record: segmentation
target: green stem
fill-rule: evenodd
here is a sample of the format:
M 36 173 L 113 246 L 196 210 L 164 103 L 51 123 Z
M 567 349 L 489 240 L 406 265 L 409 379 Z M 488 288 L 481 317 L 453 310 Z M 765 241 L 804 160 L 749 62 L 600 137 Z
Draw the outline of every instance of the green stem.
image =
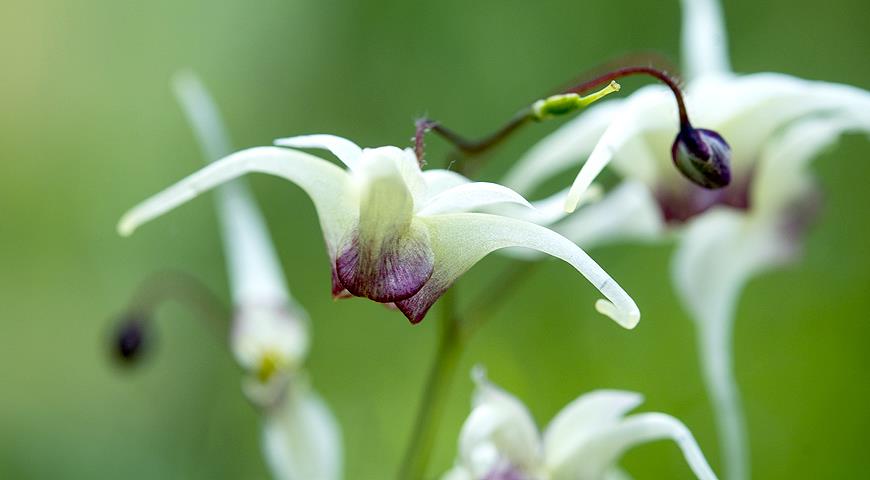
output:
M 455 294 L 450 288 L 441 299 L 443 315 L 440 324 L 439 341 L 435 359 L 429 375 L 409 445 L 405 455 L 399 477 L 403 480 L 419 480 L 424 478 L 429 463 L 448 396 L 450 386 L 460 359 L 464 345 L 461 322 L 456 312 Z

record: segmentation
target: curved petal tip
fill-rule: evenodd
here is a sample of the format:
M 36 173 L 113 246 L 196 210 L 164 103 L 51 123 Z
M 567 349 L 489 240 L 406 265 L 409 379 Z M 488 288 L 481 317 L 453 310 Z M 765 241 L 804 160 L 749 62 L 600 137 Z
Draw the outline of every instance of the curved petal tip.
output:
M 595 302 L 595 307 L 598 312 L 610 318 L 623 327 L 627 329 L 632 329 L 636 327 L 640 319 L 640 312 L 636 308 L 626 311 L 620 309 L 610 301 L 604 299 L 600 299 Z

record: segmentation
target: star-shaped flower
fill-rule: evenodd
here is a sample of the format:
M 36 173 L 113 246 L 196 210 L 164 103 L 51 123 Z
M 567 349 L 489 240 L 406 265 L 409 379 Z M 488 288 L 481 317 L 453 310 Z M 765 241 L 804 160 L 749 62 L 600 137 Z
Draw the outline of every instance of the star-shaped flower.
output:
M 462 427 L 459 440 L 459 453 L 455 467 L 443 476 L 442 480 L 587 480 L 625 479 L 629 477 L 617 465 L 618 459 L 629 449 L 639 444 L 664 439 L 675 440 L 698 479 L 709 480 L 716 478 L 691 433 L 681 421 L 662 413 L 627 414 L 643 402 L 642 396 L 632 392 L 609 390 L 598 390 L 580 396 L 558 413 L 541 435 L 531 415 L 520 400 L 489 382 L 478 366 L 473 376 L 477 385 L 472 410 Z
M 550 176 L 586 160 L 568 196 L 567 208 L 574 209 L 573 201 L 607 164 L 625 179 L 598 204 L 586 207 L 552 227 L 586 248 L 616 240 L 632 239 L 649 240 L 677 236 L 680 244 L 673 261 L 673 280 L 680 298 L 697 324 L 705 374 L 717 412 L 730 478 L 747 479 L 748 465 L 743 447 L 746 443 L 738 399 L 731 371 L 730 346 L 734 309 L 740 290 L 749 277 L 764 269 L 793 259 L 816 200 L 816 188 L 807 168 L 809 161 L 845 131 L 870 131 L 870 93 L 847 85 L 805 80 L 777 73 L 738 75 L 730 71 L 720 7 L 714 0 L 683 0 L 683 61 L 687 73 L 686 106 L 696 124 L 713 129 L 729 140 L 726 145 L 718 135 L 704 134 L 711 154 L 730 159 L 730 186 L 709 191 L 686 180 L 673 165 L 684 171 L 691 158 L 682 148 L 690 141 L 675 127 L 676 110 L 666 87 L 647 86 L 624 100 L 611 100 L 589 110 L 535 146 L 509 173 L 504 183 L 521 192 L 529 192 Z
M 598 300 L 596 308 L 626 328 L 633 328 L 639 320 L 639 311 L 634 302 L 618 284 L 581 249 L 568 239 L 537 224 L 508 216 L 471 212 L 495 204 L 512 203 L 531 207 L 522 196 L 499 184 L 474 182 L 452 171 L 436 169 L 421 171 L 413 150 L 388 146 L 362 149 L 348 140 L 330 135 L 308 135 L 277 140 L 278 147 L 256 147 L 229 155 L 139 205 L 125 215 L 119 225 L 119 232 L 127 236 L 138 226 L 197 196 L 208 189 L 250 172 L 258 172 L 281 176 L 300 186 L 311 198 L 318 213 L 332 265 L 333 294 L 338 297 L 350 294 L 397 306 L 413 324 L 421 321 L 431 306 L 458 277 L 490 252 L 509 247 L 524 247 L 540 251 L 566 261 L 588 279 L 608 300 Z M 348 169 L 343 169 L 328 161 L 300 151 L 294 148 L 322 148 L 331 151 Z

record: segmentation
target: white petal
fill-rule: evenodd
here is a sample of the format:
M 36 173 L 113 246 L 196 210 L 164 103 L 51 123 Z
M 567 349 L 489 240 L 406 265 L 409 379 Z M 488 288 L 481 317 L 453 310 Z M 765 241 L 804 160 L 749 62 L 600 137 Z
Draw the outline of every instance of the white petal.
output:
M 442 192 L 428 200 L 416 214 L 423 216 L 476 210 L 485 206 L 509 203 L 520 205 L 532 209 L 532 205 L 519 194 L 512 190 L 499 184 L 484 182 L 474 182 L 456 186 Z
M 636 178 L 650 185 L 654 185 L 661 168 L 658 149 L 652 150 L 644 135 L 656 137 L 669 137 L 672 141 L 676 132 L 677 116 L 672 96 L 669 90 L 658 85 L 651 85 L 639 90 L 629 98 L 625 100 L 616 117 L 600 138 L 572 184 L 565 206 L 569 213 L 575 209 L 582 195 L 600 173 L 616 155 L 625 160 L 620 173 L 631 178 Z M 669 142 L 665 142 L 665 149 L 669 148 Z
M 550 226 L 570 215 L 565 211 L 564 206 L 568 193 L 568 188 L 543 199 L 531 202 L 531 209 L 521 207 L 515 204 L 503 204 L 485 210 L 488 213 L 492 213 L 519 219 L 543 225 Z M 602 186 L 593 183 L 583 194 L 577 207 L 598 202 L 603 196 L 604 192 Z M 532 252 L 527 250 L 511 249 L 528 254 Z
M 222 226 L 234 303 L 238 306 L 274 306 L 283 307 L 290 301 L 285 279 L 263 218 L 246 186 L 240 181 L 235 181 L 218 189 L 218 213 Z M 183 72 L 176 75 L 173 80 L 174 91 L 200 145 L 207 163 L 228 155 L 231 147 L 220 113 L 214 101 L 200 80 L 191 72 Z
M 173 90 L 194 133 L 202 150 L 204 158 L 211 161 L 221 158 L 231 153 L 229 136 L 223 123 L 218 109 L 205 87 L 200 80 L 192 71 L 186 70 L 176 73 L 173 77 L 172 82 Z
M 731 344 L 734 310 L 741 289 L 750 276 L 761 270 L 788 261 L 794 253 L 793 244 L 781 235 L 780 226 L 768 220 L 755 221 L 743 214 L 729 209 L 715 209 L 698 218 L 688 226 L 673 259 L 673 275 L 678 295 L 697 324 L 700 355 L 705 382 L 714 407 L 723 455 L 730 477 L 735 478 L 748 476 L 747 438 L 740 400 L 732 369 Z
M 705 75 L 726 74 L 730 72 L 730 66 L 725 25 L 722 9 L 717 0 L 682 0 L 682 23 L 681 44 L 683 63 L 683 67 L 689 80 Z
M 498 466 L 506 462 L 525 471 L 533 471 L 540 460 L 540 438 L 532 417 L 524 405 L 515 397 L 488 382 L 478 367 L 474 374 L 477 385 L 474 396 L 472 412 L 462 426 L 459 442 L 459 462 L 472 474 L 473 478 L 483 478 Z
M 595 105 L 567 123 L 538 143 L 513 165 L 501 182 L 517 191 L 528 194 L 549 178 L 573 166 L 581 163 L 593 148 L 602 134 L 615 117 L 623 103 L 620 99 L 614 99 Z
M 637 241 L 648 242 L 663 238 L 666 229 L 659 206 L 648 187 L 639 181 L 628 180 L 623 182 L 607 195 L 599 202 L 585 206 L 554 227 L 555 230 L 579 245 L 586 249 L 621 241 Z
M 592 480 L 601 478 L 628 449 L 639 444 L 664 439 L 671 439 L 677 443 L 691 469 L 700 480 L 713 480 L 717 479 L 691 433 L 680 421 L 668 415 L 660 413 L 645 413 L 627 417 L 612 427 L 599 431 L 595 438 L 587 442 L 584 449 L 577 452 L 570 465 L 562 465 L 553 471 L 553 480 Z
M 279 480 L 336 480 L 342 477 L 342 444 L 340 431 L 336 421 L 326 404 L 316 394 L 300 385 L 291 384 L 284 403 L 266 414 L 263 432 L 263 447 L 267 462 L 275 478 Z
M 472 474 L 464 467 L 460 465 L 456 465 L 441 477 L 441 480 L 476 480 Z
M 208 166 L 138 205 L 124 215 L 119 223 L 118 230 L 124 236 L 130 235 L 139 226 L 192 199 L 211 188 L 251 172 L 267 173 L 285 178 L 299 185 L 312 199 L 318 212 L 329 250 L 333 253 L 342 239 L 354 225 L 358 211 L 357 198 L 346 173 L 338 167 L 324 160 L 301 152 L 275 147 L 257 147 L 235 153 Z
M 274 144 L 279 146 L 297 148 L 315 148 L 328 150 L 350 169 L 356 169 L 362 152 L 361 148 L 351 141 L 342 137 L 326 134 L 313 134 L 275 139 Z
M 800 196 L 806 192 L 812 180 L 808 176 L 808 165 L 820 152 L 834 143 L 842 133 L 850 131 L 862 131 L 870 134 L 870 110 L 865 110 L 853 115 L 849 112 L 835 117 L 810 118 L 791 126 L 779 136 L 767 144 L 762 152 L 757 174 L 752 185 L 753 215 L 776 215 L 788 207 Z
M 511 247 L 525 247 L 541 251 L 566 261 L 591 282 L 610 301 L 600 300 L 595 304 L 598 311 L 610 317 L 625 328 L 633 328 L 639 322 L 640 312 L 631 297 L 593 260 L 581 249 L 569 240 L 544 227 L 523 221 L 495 215 L 475 213 L 459 213 L 420 218 L 429 226 L 436 261 L 435 269 L 429 282 L 413 297 L 397 304 L 410 318 L 421 311 L 425 313 L 428 308 L 455 279 L 488 254 L 499 249 Z
M 795 121 L 812 116 L 824 115 L 835 116 L 846 114 L 857 116 L 865 115 L 870 109 L 870 92 L 851 86 L 826 82 L 810 81 L 775 73 L 759 73 L 730 79 L 716 78 L 706 78 L 691 85 L 688 99 L 690 112 L 696 126 L 714 129 L 726 139 L 732 148 L 732 170 L 738 173 L 749 172 L 759 158 L 762 148 L 774 134 Z
M 238 179 L 218 189 L 218 212 L 222 227 L 235 312 L 230 345 L 238 362 L 248 371 L 255 372 L 266 358 L 277 363 L 275 367 L 287 371 L 294 369 L 303 361 L 308 349 L 307 315 L 291 300 L 280 264 L 261 214 L 245 185 Z M 206 161 L 216 160 L 229 152 L 229 139 L 215 103 L 205 88 L 194 74 L 188 72 L 176 76 L 174 80 L 175 93 L 201 145 Z
M 451 170 L 441 169 L 430 169 L 422 171 L 422 176 L 426 185 L 427 200 L 440 193 L 456 186 L 471 182 L 472 181 L 457 172 Z
M 547 466 L 553 467 L 567 462 L 602 430 L 612 428 L 619 423 L 624 416 L 643 402 L 643 396 L 633 392 L 608 390 L 599 390 L 580 396 L 562 409 L 550 423 L 544 434 L 544 448 Z

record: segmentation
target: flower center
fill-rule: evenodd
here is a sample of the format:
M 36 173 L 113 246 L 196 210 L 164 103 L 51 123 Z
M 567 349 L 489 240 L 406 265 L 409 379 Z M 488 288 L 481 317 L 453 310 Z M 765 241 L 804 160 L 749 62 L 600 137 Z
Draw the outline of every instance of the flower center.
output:
M 716 206 L 726 206 L 740 210 L 748 210 L 751 204 L 750 191 L 754 174 L 750 173 L 745 175 L 738 176 L 726 187 L 714 190 L 707 189 L 692 183 L 684 182 L 681 189 L 660 189 L 655 195 L 664 220 L 669 224 L 676 225 L 684 223 L 694 217 L 703 213 Z

